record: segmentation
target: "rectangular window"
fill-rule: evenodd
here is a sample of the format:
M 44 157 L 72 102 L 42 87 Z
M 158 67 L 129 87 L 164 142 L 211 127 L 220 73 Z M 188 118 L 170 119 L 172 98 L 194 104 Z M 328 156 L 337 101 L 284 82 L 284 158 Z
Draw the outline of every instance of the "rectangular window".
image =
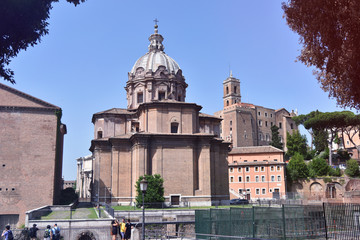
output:
M 250 176 L 246 176 L 246 182 L 250 182 Z
M 248 167 L 246 167 L 246 172 L 250 172 L 250 168 Z
M 261 178 L 263 183 L 264 181 L 265 183 L 265 176 L 263 176 Z
M 271 176 L 271 182 L 274 182 L 275 180 L 275 176 Z
M 138 104 L 143 103 L 143 93 L 142 92 L 138 92 L 137 95 L 137 102 Z
M 232 126 L 232 121 L 230 121 L 230 126 Z
M 258 116 L 262 115 L 260 114 L 262 113 L 258 112 Z
M 277 177 L 277 181 L 280 182 L 281 180 L 281 176 L 279 174 Z
M 268 127 L 268 123 L 269 122 L 265 121 L 265 126 Z
M 229 171 L 232 173 L 233 171 L 233 167 L 230 167 Z
M 276 162 L 279 160 L 275 159 L 273 160 Z
M 265 111 L 265 117 L 269 116 L 268 115 Z
M 262 120 L 259 120 L 259 125 L 261 128 L 262 124 Z
M 290 124 L 291 129 L 293 129 L 293 123 Z
M 271 119 L 273 116 L 271 113 L 270 115 Z
M 265 195 L 266 193 L 266 188 L 262 188 L 262 194 Z
M 265 167 L 263 165 L 261 168 L 261 172 L 264 172 L 265 171 Z
M 238 172 L 241 172 L 241 167 L 238 167 Z
M 179 123 L 175 122 L 174 122 L 172 123 L 171 124 L 171 133 L 178 133 L 178 129 Z
M 258 172 L 259 171 L 259 167 L 256 166 L 255 168 L 255 172 Z
M 273 122 L 271 122 L 271 126 L 273 126 Z
M 234 180 L 233 176 L 230 177 L 230 182 L 232 183 Z
M 277 171 L 280 171 L 281 169 L 281 167 L 279 166 L 277 166 Z
M 259 176 L 256 176 L 255 178 L 255 182 L 259 182 Z
M 158 94 L 158 100 L 164 100 L 165 98 L 165 92 L 163 91 L 159 91 Z
M 270 172 L 271 170 L 273 173 L 274 169 L 274 166 L 271 166 L 270 168 Z
M 238 189 L 238 193 L 241 194 L 243 193 L 243 190 L 242 189 Z
M 282 123 L 279 123 L 279 129 L 282 129 Z
M 260 195 L 260 189 L 258 188 L 256 188 L 256 195 Z

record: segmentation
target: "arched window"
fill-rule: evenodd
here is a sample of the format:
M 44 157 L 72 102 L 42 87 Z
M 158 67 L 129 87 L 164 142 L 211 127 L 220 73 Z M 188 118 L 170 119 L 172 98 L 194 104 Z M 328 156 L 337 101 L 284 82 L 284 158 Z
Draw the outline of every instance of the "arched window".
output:
M 237 87 L 235 85 L 234 87 L 234 93 L 238 92 L 237 91 Z
M 226 103 L 226 106 L 229 106 L 229 101 L 227 99 Z
M 229 89 L 227 85 L 226 88 L 226 94 L 229 94 Z

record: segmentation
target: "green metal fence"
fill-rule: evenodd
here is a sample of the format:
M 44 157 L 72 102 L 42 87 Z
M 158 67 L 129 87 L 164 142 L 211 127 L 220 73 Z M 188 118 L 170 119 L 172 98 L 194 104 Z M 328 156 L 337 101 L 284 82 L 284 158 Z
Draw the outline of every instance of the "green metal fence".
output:
M 326 224 L 324 216 L 323 206 L 300 206 L 284 205 L 280 207 L 265 207 L 239 208 L 218 209 L 196 210 L 195 217 L 195 231 L 199 234 L 205 234 L 222 235 L 242 237 L 252 238 L 273 239 L 299 239 L 326 238 Z M 200 236 L 196 237 L 205 239 L 208 237 Z
M 336 239 L 347 240 L 360 239 L 360 204 L 324 204 L 324 208 L 325 212 L 327 227 L 327 234 L 329 239 Z

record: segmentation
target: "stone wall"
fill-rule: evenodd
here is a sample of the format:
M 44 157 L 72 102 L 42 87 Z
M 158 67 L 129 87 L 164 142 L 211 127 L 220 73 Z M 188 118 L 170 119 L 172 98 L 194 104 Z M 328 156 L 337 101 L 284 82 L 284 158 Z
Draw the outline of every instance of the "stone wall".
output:
M 360 179 L 355 179 L 339 177 L 327 177 L 325 178 L 319 178 L 299 181 L 291 184 L 289 189 L 291 193 L 295 193 L 299 197 L 303 199 L 305 204 L 308 203 L 335 202 L 342 203 L 360 203 Z

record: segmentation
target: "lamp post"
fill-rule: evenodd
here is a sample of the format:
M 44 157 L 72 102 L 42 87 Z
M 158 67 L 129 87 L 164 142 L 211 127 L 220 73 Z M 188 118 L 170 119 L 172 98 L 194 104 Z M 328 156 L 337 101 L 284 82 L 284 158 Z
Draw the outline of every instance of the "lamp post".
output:
M 142 206 L 143 210 L 142 215 L 143 216 L 142 219 L 142 240 L 145 240 L 145 215 L 144 198 L 145 194 L 147 190 L 148 183 L 145 178 L 145 175 L 144 178 L 141 180 L 140 185 L 140 189 L 142 193 L 142 202 L 143 202 Z

